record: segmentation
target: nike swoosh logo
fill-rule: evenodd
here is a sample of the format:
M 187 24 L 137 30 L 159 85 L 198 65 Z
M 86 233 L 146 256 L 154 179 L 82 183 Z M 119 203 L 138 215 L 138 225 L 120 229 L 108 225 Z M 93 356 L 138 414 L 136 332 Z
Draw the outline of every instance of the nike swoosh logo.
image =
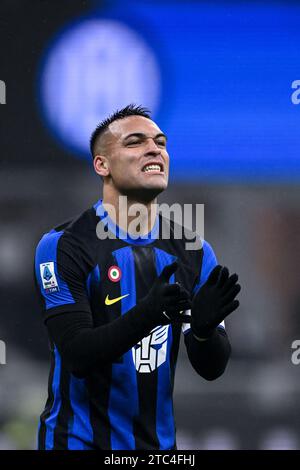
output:
M 108 306 L 113 304 L 128 296 L 130 294 L 126 294 L 124 295 L 113 299 L 109 299 L 109 295 L 106 296 L 105 301 L 105 305 L 109 305 Z

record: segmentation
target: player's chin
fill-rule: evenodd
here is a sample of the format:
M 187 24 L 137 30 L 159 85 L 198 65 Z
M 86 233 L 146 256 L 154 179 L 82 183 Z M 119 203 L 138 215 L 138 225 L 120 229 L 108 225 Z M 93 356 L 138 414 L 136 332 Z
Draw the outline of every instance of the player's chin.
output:
M 165 174 L 155 174 L 151 175 L 147 175 L 146 178 L 140 179 L 140 183 L 141 187 L 152 189 L 155 189 L 161 192 L 162 191 L 167 188 L 168 182 L 167 178 Z
M 146 185 L 144 181 L 143 184 L 137 184 L 133 187 L 129 188 L 122 193 L 132 198 L 141 201 L 148 202 L 154 199 L 162 192 L 167 188 L 167 181 L 163 181 L 154 183 L 148 181 Z
M 163 180 L 159 181 L 148 181 L 147 184 L 145 184 L 141 185 L 141 191 L 152 193 L 156 196 L 160 193 L 166 189 L 168 184 L 166 180 Z

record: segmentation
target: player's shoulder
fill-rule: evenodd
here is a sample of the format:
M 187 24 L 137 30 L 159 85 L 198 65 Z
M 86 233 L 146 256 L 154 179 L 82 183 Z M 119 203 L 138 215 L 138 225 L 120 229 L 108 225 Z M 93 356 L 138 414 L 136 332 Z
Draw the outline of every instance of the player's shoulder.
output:
M 203 256 L 204 255 L 208 257 L 215 256 L 215 253 L 213 248 L 210 242 L 209 242 L 205 239 L 201 238 L 201 248 L 203 252 Z
M 89 245 L 90 239 L 96 237 L 96 226 L 97 222 L 95 210 L 92 206 L 80 214 L 68 220 L 67 220 L 52 228 L 47 232 L 42 235 L 37 245 L 37 252 L 50 249 L 59 246 L 63 246 L 66 244 L 71 245 L 78 248 L 82 245 Z
M 199 233 L 188 228 L 184 225 L 169 218 L 161 215 L 162 225 L 162 237 L 170 235 L 170 239 L 171 239 L 176 243 L 182 245 L 188 251 L 202 251 L 207 253 L 213 252 L 213 249 L 210 243 L 202 237 Z

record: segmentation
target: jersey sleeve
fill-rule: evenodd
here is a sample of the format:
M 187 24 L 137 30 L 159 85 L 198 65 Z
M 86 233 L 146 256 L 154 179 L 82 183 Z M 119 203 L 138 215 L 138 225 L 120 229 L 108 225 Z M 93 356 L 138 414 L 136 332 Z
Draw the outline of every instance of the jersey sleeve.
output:
M 211 246 L 207 241 L 203 240 L 202 243 L 203 254 L 201 272 L 198 281 L 195 285 L 193 291 L 194 295 L 203 285 L 207 280 L 211 272 L 214 268 L 218 264 L 216 256 Z M 188 324 L 183 324 L 182 330 L 185 335 L 190 329 L 190 324 L 186 323 Z M 225 324 L 223 320 L 219 326 L 225 328 Z M 191 311 L 189 310 L 186 314 L 191 314 Z
M 86 278 L 79 253 L 75 242 L 68 240 L 63 236 L 63 232 L 56 232 L 54 230 L 43 236 L 36 249 L 35 262 L 35 276 L 39 294 L 41 298 L 43 306 L 44 320 L 61 313 L 73 311 L 85 311 L 90 313 L 91 309 L 87 292 L 86 282 Z

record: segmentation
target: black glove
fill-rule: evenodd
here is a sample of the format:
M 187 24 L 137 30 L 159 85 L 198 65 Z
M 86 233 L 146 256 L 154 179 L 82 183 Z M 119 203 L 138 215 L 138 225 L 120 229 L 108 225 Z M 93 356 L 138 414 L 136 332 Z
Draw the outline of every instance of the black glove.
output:
M 179 312 L 192 308 L 189 294 L 179 283 L 169 284 L 169 279 L 171 276 L 178 268 L 178 264 L 175 260 L 172 264 L 165 266 L 159 277 L 158 277 L 148 293 L 136 306 L 143 311 L 143 316 L 147 325 L 153 328 L 159 325 L 165 325 L 175 321 L 184 322 L 190 322 L 192 318 L 188 315 L 185 315 Z
M 218 265 L 211 272 L 207 281 L 194 296 L 192 300 L 191 319 L 191 326 L 193 334 L 198 338 L 204 339 L 209 337 L 213 334 L 216 327 L 231 313 L 239 307 L 239 300 L 234 300 L 242 287 L 237 283 L 238 277 L 236 273 L 229 276 L 228 268 Z

